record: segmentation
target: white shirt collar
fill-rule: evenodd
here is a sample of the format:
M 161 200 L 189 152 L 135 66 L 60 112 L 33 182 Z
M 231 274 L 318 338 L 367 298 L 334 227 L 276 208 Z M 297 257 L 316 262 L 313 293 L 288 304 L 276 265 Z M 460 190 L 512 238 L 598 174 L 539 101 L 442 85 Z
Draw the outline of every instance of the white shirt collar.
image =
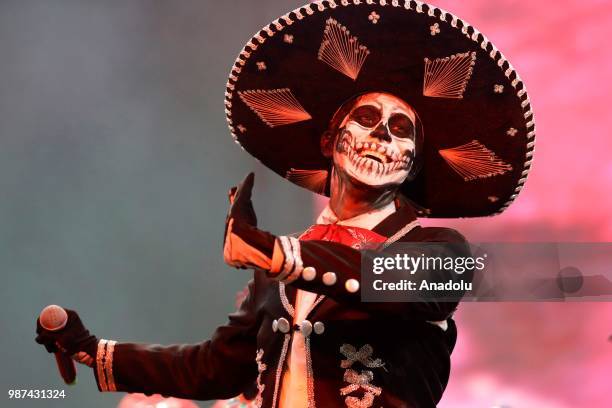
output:
M 326 206 L 318 217 L 316 221 L 317 224 L 334 224 L 357 227 L 371 230 L 383 220 L 396 211 L 395 202 L 393 200 L 384 207 L 367 212 L 345 220 L 339 220 L 338 218 L 328 204 Z

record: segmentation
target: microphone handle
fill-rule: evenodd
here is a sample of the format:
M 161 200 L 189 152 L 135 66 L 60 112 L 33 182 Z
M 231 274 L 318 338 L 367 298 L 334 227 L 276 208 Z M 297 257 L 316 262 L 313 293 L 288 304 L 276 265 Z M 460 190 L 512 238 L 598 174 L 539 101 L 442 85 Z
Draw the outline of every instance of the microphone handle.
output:
M 75 383 L 76 379 L 76 369 L 75 364 L 71 357 L 66 354 L 59 351 L 54 353 L 59 371 L 63 379 L 66 384 L 71 385 Z

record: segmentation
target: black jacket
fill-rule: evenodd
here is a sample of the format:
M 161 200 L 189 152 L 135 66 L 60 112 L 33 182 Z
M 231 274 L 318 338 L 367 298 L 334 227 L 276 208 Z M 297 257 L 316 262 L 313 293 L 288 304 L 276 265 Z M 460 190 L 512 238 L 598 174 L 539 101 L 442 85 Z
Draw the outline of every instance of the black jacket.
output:
M 341 244 L 324 241 L 303 241 L 300 246 L 304 266 L 313 266 L 318 274 L 312 282 L 299 279 L 286 285 L 267 277 L 265 271 L 257 270 L 249 284 L 249 293 L 238 311 L 230 315 L 228 323 L 216 330 L 211 339 L 200 344 L 167 346 L 117 343 L 114 348 L 111 372 L 117 391 L 153 393 L 192 399 L 214 399 L 234 397 L 257 383 L 261 406 L 275 408 L 280 397 L 280 385 L 294 328 L 284 334 L 278 321 L 282 318 L 292 322 L 293 304 L 298 287 L 321 295 L 307 318 L 315 327 L 306 340 L 306 354 L 309 366 L 308 385 L 311 405 L 318 407 L 434 407 L 440 399 L 448 381 L 450 369 L 450 355 L 456 342 L 456 327 L 451 317 L 458 302 L 429 301 L 394 303 L 368 303 L 360 301 L 360 294 L 347 292 L 344 285 L 347 279 L 360 279 L 361 252 Z M 406 227 L 416 219 L 412 208 L 404 205 L 372 230 L 386 237 L 399 236 L 399 242 L 440 242 L 453 243 L 445 256 L 470 256 L 469 247 L 462 235 L 452 229 L 414 227 L 404 234 Z M 338 283 L 330 286 L 323 284 L 321 278 L 324 271 L 335 271 Z M 445 320 L 449 323 L 446 331 L 428 322 Z M 454 278 L 450 275 L 431 277 L 442 281 Z

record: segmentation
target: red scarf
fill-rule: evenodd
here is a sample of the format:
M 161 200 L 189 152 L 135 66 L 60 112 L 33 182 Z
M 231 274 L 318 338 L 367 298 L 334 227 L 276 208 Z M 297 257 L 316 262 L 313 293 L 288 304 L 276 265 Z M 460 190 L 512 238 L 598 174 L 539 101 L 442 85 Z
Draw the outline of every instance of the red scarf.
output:
M 362 228 L 350 226 L 346 226 L 335 224 L 315 224 L 309 228 L 301 235 L 299 239 L 304 241 L 309 240 L 319 240 L 337 242 L 359 250 L 369 248 L 374 248 L 387 240 L 387 238 L 370 230 Z

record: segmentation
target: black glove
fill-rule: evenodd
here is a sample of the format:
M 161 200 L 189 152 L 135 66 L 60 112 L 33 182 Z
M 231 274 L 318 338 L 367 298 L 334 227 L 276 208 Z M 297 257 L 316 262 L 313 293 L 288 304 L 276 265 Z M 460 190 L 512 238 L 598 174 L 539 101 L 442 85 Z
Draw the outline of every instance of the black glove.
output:
M 257 227 L 257 219 L 251 199 L 254 182 L 254 173 L 251 171 L 237 187 L 232 187 L 229 192 L 230 206 L 226 222 L 226 230 L 227 228 L 227 223 L 231 218 L 254 227 Z
M 224 259 L 227 264 L 241 269 L 253 267 L 264 269 L 269 269 L 275 240 L 274 236 L 257 228 L 257 220 L 251 199 L 251 195 L 254 182 L 254 173 L 249 173 L 239 186 L 230 189 L 229 194 L 230 206 L 225 224 L 224 245 Z
M 54 353 L 60 351 L 72 356 L 79 353 L 84 352 L 95 362 L 95 358 L 97 351 L 98 339 L 85 328 L 76 312 L 72 310 L 66 309 L 68 316 L 66 325 L 63 329 L 56 331 L 50 331 L 43 328 L 38 318 L 36 331 L 37 335 L 35 341 L 45 346 L 46 350 L 50 353 Z

